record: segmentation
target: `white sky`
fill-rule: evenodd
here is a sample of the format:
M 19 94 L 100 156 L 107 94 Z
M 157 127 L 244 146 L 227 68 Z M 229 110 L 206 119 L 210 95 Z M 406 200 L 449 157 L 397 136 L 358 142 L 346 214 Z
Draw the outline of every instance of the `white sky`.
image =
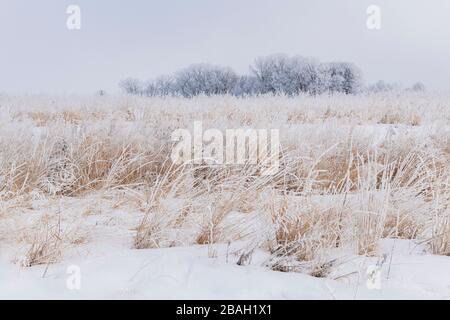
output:
M 368 83 L 381 79 L 408 84 L 421 80 L 431 89 L 450 91 L 450 0 L 204 0 L 38 0 L 0 0 L 0 93 L 92 93 L 102 88 L 111 93 L 116 91 L 119 80 L 129 76 L 145 79 L 172 72 L 191 63 L 202 62 L 232 66 L 237 72 L 246 73 L 249 65 L 258 56 L 282 52 L 316 57 L 323 61 L 352 61 L 362 68 Z M 69 4 L 80 5 L 82 17 L 82 28 L 78 31 L 69 31 L 66 27 L 66 9 Z M 366 8 L 372 4 L 380 5 L 382 12 L 382 29 L 375 31 L 366 29 Z

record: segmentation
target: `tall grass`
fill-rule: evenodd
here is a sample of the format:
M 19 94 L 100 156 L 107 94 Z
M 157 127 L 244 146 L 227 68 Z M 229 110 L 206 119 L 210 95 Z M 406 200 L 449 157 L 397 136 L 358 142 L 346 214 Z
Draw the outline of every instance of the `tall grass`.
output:
M 276 270 L 305 272 L 323 277 L 345 252 L 376 256 L 380 239 L 390 237 L 412 239 L 428 243 L 431 253 L 449 255 L 450 219 L 449 202 L 450 152 L 449 135 L 450 101 L 442 97 L 413 93 L 399 95 L 344 96 L 259 97 L 244 99 L 229 97 L 199 97 L 192 99 L 166 98 L 131 98 L 98 97 L 94 98 L 0 97 L 0 201 L 7 202 L 33 192 L 46 197 L 59 196 L 82 196 L 92 191 L 123 188 L 134 189 L 144 193 L 146 200 L 145 215 L 136 229 L 134 247 L 139 249 L 196 244 L 212 244 L 246 239 L 256 248 L 268 249 L 272 256 L 267 265 Z M 252 128 L 279 129 L 281 138 L 280 170 L 272 176 L 260 176 L 261 165 L 217 166 L 187 164 L 178 167 L 171 162 L 171 133 L 178 128 L 192 128 L 193 122 L 203 120 L 205 128 L 229 129 Z M 51 235 L 30 249 L 30 264 L 39 263 L 45 255 L 52 233 L 47 234 Z

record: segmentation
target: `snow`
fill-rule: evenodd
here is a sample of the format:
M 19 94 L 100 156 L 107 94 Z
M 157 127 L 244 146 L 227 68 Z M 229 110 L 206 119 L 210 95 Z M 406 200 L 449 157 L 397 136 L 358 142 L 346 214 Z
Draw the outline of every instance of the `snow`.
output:
M 242 241 L 225 244 L 138 250 L 132 249 L 135 229 L 143 214 L 129 205 L 118 206 L 114 205 L 120 197 L 116 194 L 103 193 L 83 198 L 63 198 L 58 201 L 34 199 L 28 208 L 11 208 L 3 213 L 0 228 L 0 287 L 0 299 L 450 299 L 450 257 L 429 255 L 423 246 L 411 240 L 385 239 L 380 244 L 379 255 L 386 254 L 387 258 L 381 268 L 381 289 L 370 289 L 367 285 L 366 269 L 377 264 L 378 257 L 349 256 L 338 264 L 327 278 L 317 278 L 304 274 L 271 271 L 265 264 L 270 254 L 261 249 L 254 252 L 249 265 L 239 266 L 236 262 L 250 244 Z M 19 264 L 24 248 L 18 245 L 18 237 L 45 212 L 53 212 L 61 208 L 63 228 L 76 228 L 77 237 L 86 236 L 87 242 L 64 248 L 63 258 L 58 264 L 23 267 Z M 80 290 L 71 290 L 67 283 L 73 276 L 69 272 L 72 265 L 80 270 Z
M 260 251 L 256 252 L 249 266 L 238 266 L 234 247 L 230 248 L 226 245 L 216 245 L 217 256 L 209 257 L 210 247 L 202 246 L 141 250 L 134 250 L 104 243 L 97 244 L 96 253 L 75 255 L 61 263 L 50 265 L 46 272 L 46 266 L 37 266 L 30 268 L 23 268 L 10 262 L 3 254 L 0 259 L 0 299 L 7 299 L 450 299 L 450 261 L 448 257 L 414 254 L 409 254 L 404 250 L 397 249 L 390 265 L 389 279 L 387 279 L 388 264 L 383 265 L 381 289 L 370 289 L 366 286 L 365 267 L 374 262 L 373 258 L 358 258 L 342 267 L 348 270 L 360 270 L 361 276 L 349 282 L 313 277 L 304 274 L 275 272 L 264 267 L 263 262 L 267 257 L 267 253 Z M 81 273 L 80 290 L 70 290 L 67 286 L 67 282 L 71 275 L 67 273 L 68 267 L 73 265 L 78 266 Z

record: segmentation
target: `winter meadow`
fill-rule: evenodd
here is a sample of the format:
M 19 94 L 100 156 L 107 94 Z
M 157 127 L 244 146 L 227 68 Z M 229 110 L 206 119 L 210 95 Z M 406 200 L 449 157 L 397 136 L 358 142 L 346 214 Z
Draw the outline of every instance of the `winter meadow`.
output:
M 0 94 L 0 299 L 55 299 L 450 299 L 450 95 L 433 91 L 417 80 L 405 85 L 383 81 L 367 83 L 364 70 L 351 62 L 326 62 L 300 55 L 275 54 L 258 56 L 244 74 L 216 64 L 199 63 L 147 80 L 132 78 L 117 79 L 120 94 L 101 90 L 94 94 Z

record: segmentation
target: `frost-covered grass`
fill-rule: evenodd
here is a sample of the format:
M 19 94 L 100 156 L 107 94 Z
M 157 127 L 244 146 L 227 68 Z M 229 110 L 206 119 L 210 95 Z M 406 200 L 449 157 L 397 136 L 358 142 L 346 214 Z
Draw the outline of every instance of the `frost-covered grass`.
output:
M 65 218 L 71 210 L 70 205 L 46 211 L 36 209 L 36 202 L 57 208 L 58 201 L 70 201 L 76 210 L 84 198 L 100 193 L 107 193 L 112 206 L 133 213 L 132 237 L 128 241 L 128 248 L 147 249 L 199 245 L 207 246 L 209 257 L 216 257 L 214 245 L 239 242 L 246 244 L 237 257 L 240 265 L 249 265 L 255 252 L 264 251 L 268 256 L 263 263 L 265 267 L 278 271 L 306 273 L 318 277 L 330 277 L 349 256 L 378 257 L 382 239 L 408 239 L 422 246 L 431 254 L 450 256 L 450 191 L 449 187 L 450 167 L 450 100 L 424 93 L 392 93 L 366 96 L 260 97 L 241 99 L 228 96 L 218 97 L 177 98 L 0 96 L 0 220 L 16 222 L 0 226 L 0 241 L 19 248 L 25 256 L 16 260 L 27 266 L 64 261 L 65 252 L 97 240 L 101 235 L 82 225 L 83 217 L 102 214 L 102 203 L 83 208 L 82 215 L 68 223 Z M 260 176 L 258 165 L 233 166 L 175 165 L 170 160 L 172 131 L 179 128 L 192 128 L 194 121 L 203 121 L 204 129 L 215 128 L 221 130 L 242 128 L 279 129 L 282 149 L 280 172 L 272 176 Z M 26 220 L 22 214 L 27 211 L 39 212 L 39 218 Z

